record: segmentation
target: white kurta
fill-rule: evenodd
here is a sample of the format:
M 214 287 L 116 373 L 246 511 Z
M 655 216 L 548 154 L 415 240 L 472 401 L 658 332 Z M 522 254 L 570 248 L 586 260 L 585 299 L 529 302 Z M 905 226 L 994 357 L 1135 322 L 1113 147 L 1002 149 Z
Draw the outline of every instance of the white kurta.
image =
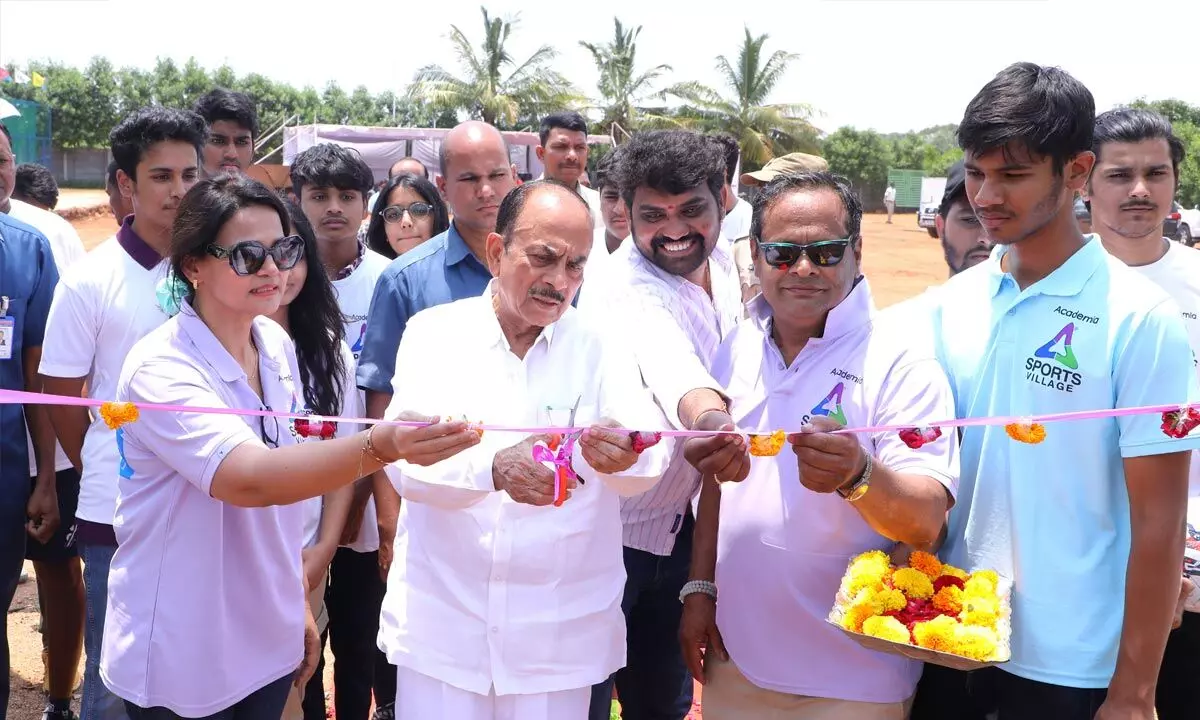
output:
M 478 446 L 429 468 L 398 463 L 387 470 L 403 499 L 380 629 L 380 644 L 393 664 L 476 695 L 546 694 L 589 687 L 624 665 L 626 643 L 621 603 L 624 581 L 619 496 L 645 492 L 666 469 L 673 443 L 665 441 L 645 452 L 630 470 L 615 476 L 597 474 L 576 450 L 574 466 L 584 481 L 562 507 L 532 507 L 494 490 L 491 467 L 496 452 L 524 440 L 523 434 L 488 430 Z M 403 409 L 507 426 L 564 425 L 579 398 L 576 424 L 582 428 L 607 416 L 632 429 L 662 429 L 668 425 L 642 383 L 633 355 L 592 329 L 573 308 L 544 331 L 522 360 L 512 353 L 493 311 L 489 288 L 483 295 L 428 309 L 411 318 L 398 351 L 393 400 L 385 417 L 393 417 Z

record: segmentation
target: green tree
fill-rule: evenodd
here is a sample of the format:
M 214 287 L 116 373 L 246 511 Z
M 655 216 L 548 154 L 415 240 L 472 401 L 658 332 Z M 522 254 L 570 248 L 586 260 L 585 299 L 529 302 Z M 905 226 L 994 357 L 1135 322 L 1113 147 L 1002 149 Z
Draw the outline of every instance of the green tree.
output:
M 462 29 L 452 25 L 449 39 L 464 73 L 460 78 L 437 65 L 429 65 L 417 71 L 409 91 L 413 99 L 431 104 L 440 109 L 463 110 L 470 117 L 507 128 L 515 127 L 522 117 L 536 117 L 577 104 L 581 97 L 565 77 L 552 68 L 550 62 L 558 55 L 552 47 L 544 44 L 519 65 L 510 54 L 507 46 L 518 19 L 492 18 L 486 8 L 481 7 L 485 37 L 479 48 L 474 47 Z
M 680 114 L 701 129 L 728 133 L 739 140 L 743 164 L 753 167 L 761 166 L 777 155 L 795 151 L 816 152 L 819 147 L 816 130 L 809 122 L 812 112 L 809 106 L 795 103 L 768 104 L 772 92 L 797 55 L 780 50 L 765 58 L 763 47 L 769 35 L 763 34 L 756 37 L 746 28 L 743 42 L 735 62 L 724 56 L 717 57 L 717 68 L 732 96 L 728 97 L 714 89 L 696 82 L 679 83 L 665 91 L 687 103 Z
M 619 19 L 614 17 L 614 31 L 612 40 L 603 44 L 580 42 L 592 55 L 600 74 L 598 85 L 602 114 L 601 125 L 607 129 L 616 124 L 627 132 L 633 132 L 644 118 L 648 125 L 662 125 L 663 116 L 645 108 L 644 103 L 654 95 L 653 84 L 665 73 L 672 69 L 669 65 L 661 64 L 640 73 L 636 71 L 636 43 L 642 27 L 626 28 Z
M 845 176 L 855 188 L 868 206 L 877 206 L 882 200 L 882 194 L 886 187 L 888 170 L 892 165 L 892 147 L 883 136 L 872 130 L 860 131 L 852 127 L 842 127 L 827 137 L 822 144 L 822 150 L 832 172 Z

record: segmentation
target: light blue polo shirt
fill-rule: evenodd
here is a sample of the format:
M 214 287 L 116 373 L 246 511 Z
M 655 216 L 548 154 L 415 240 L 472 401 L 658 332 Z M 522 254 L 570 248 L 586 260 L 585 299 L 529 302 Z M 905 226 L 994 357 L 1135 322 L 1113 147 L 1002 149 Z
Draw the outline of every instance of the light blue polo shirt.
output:
M 942 558 L 963 568 L 991 568 L 1014 580 L 1012 660 L 1002 668 L 1021 677 L 1057 685 L 1084 688 L 1107 687 L 1114 672 L 1123 619 L 1126 565 L 1130 548 L 1129 502 L 1121 459 L 1200 448 L 1200 431 L 1183 440 L 1171 440 L 1160 430 L 1161 414 L 1151 413 L 1118 418 L 1047 423 L 1045 441 L 1034 446 L 1009 439 L 1003 426 L 965 428 L 961 448 L 961 480 Z M 1052 274 L 1022 291 L 999 266 L 1005 248 L 999 246 L 988 261 L 952 278 L 938 292 L 933 311 L 936 350 L 951 382 L 958 417 L 1016 416 L 1125 407 L 1192 403 L 1200 400 L 1187 336 L 1176 306 L 1158 287 L 1107 254 L 1095 236 Z

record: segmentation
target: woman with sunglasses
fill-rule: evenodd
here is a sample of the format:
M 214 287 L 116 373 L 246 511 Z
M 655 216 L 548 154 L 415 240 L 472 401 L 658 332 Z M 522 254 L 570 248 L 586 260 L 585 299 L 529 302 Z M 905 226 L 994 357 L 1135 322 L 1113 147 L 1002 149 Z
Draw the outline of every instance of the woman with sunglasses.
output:
M 402 458 L 421 464 L 438 462 L 478 443 L 463 423 L 442 423 L 410 413 L 401 417 L 431 424 L 414 428 L 384 425 L 318 442 L 300 443 L 294 422 L 274 417 L 221 414 L 202 409 L 303 412 L 306 404 L 293 344 L 282 327 L 266 318 L 277 311 L 291 270 L 305 254 L 304 239 L 283 232 L 290 224 L 287 209 L 274 193 L 254 180 L 228 175 L 200 182 L 182 200 L 172 232 L 171 266 L 188 285 L 179 313 L 135 346 L 123 368 L 116 399 L 141 404 L 167 404 L 180 410 L 142 409 L 139 419 L 118 429 L 115 440 L 121 455 L 115 528 L 119 546 L 112 563 L 101 668 L 104 684 L 125 701 L 130 720 L 190 718 L 275 720 L 281 716 L 290 686 L 303 686 L 315 666 L 318 641 L 305 596 L 309 589 L 302 565 L 304 500 L 327 494 Z
M 391 260 L 449 229 L 449 218 L 446 205 L 431 182 L 417 175 L 402 173 L 390 179 L 380 194 L 372 211 L 367 233 L 367 245 L 371 249 Z

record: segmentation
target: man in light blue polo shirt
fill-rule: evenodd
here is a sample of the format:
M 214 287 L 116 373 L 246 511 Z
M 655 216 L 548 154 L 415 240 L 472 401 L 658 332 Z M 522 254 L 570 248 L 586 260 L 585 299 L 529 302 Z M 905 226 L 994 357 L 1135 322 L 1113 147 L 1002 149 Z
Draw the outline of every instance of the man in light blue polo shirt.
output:
M 1155 683 L 1179 589 L 1190 450 L 1200 446 L 1200 437 L 1175 440 L 1163 433 L 1160 412 L 1121 417 L 1051 423 L 1040 445 L 1011 440 L 1002 425 L 966 428 L 962 435 L 962 477 L 942 557 L 966 568 L 993 568 L 1014 581 L 1012 661 L 966 676 L 929 665 L 920 690 L 934 703 L 917 702 L 913 718 L 946 717 L 965 720 L 997 711 L 999 720 L 1152 719 Z M 957 133 L 967 167 L 966 194 L 988 234 L 998 246 L 989 260 L 954 277 L 939 291 L 933 322 L 938 354 L 950 378 L 959 417 L 1024 416 L 1052 413 L 1194 402 L 1199 399 L 1188 340 L 1176 306 L 1162 291 L 1106 253 L 1099 239 L 1079 233 L 1071 206 L 1091 171 L 1094 102 L 1088 89 L 1061 70 L 1020 62 L 999 73 L 970 103 Z

